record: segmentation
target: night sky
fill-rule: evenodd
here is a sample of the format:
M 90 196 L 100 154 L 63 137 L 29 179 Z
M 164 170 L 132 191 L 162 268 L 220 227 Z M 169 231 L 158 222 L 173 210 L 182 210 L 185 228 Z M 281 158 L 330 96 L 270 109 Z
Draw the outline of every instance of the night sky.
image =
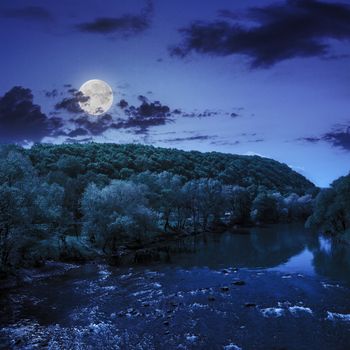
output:
M 256 154 L 272 158 L 287 164 L 320 186 L 326 186 L 336 178 L 349 172 L 350 156 L 350 1 L 291 0 L 287 1 L 247 0 L 243 1 L 225 0 L 127 0 L 62 0 L 58 1 L 2 0 L 0 6 L 0 40 L 1 44 L 0 89 L 0 143 L 16 142 L 28 147 L 35 142 L 53 143 L 94 141 L 99 142 L 139 142 L 151 145 L 189 150 L 216 151 L 249 155 Z M 86 115 L 79 106 L 80 95 L 78 89 L 85 81 L 96 78 L 104 80 L 113 88 L 115 103 L 108 113 L 98 117 Z

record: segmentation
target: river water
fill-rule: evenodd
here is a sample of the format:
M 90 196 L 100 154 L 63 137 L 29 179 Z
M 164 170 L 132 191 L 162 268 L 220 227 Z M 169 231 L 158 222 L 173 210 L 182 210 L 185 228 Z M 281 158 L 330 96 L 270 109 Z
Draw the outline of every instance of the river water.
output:
M 350 349 L 350 248 L 345 245 L 318 234 L 308 232 L 300 225 L 277 225 L 266 228 L 255 228 L 191 238 L 174 246 L 178 253 L 171 255 L 171 262 L 120 268 L 101 264 L 69 265 L 66 272 L 58 276 L 36 280 L 23 286 L 0 291 L 0 349 L 224 349 L 228 350 L 251 349 Z

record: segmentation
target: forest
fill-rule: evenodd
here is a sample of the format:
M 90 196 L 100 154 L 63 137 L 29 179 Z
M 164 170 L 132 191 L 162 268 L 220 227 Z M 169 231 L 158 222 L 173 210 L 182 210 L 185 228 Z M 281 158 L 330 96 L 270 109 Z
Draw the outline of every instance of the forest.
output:
M 131 144 L 92 144 L 34 145 L 30 150 L 12 145 L 1 146 L 0 151 L 0 269 L 2 276 L 18 267 L 38 265 L 46 260 L 87 260 L 99 256 L 112 256 L 120 246 L 131 242 L 146 243 L 158 237 L 170 237 L 180 234 L 188 235 L 233 227 L 268 224 L 280 222 L 304 221 L 310 227 L 319 227 L 330 233 L 343 233 L 350 228 L 350 176 L 335 181 L 329 189 L 320 190 L 304 177 L 285 165 L 271 159 L 255 156 L 241 156 L 213 152 L 209 153 L 191 152 Z
M 323 189 L 317 195 L 314 202 L 313 213 L 308 219 L 306 223 L 306 226 L 311 228 L 316 227 L 322 230 L 323 232 L 340 237 L 346 240 L 346 242 L 350 242 L 350 173 L 346 176 L 341 177 L 333 182 L 329 188 Z

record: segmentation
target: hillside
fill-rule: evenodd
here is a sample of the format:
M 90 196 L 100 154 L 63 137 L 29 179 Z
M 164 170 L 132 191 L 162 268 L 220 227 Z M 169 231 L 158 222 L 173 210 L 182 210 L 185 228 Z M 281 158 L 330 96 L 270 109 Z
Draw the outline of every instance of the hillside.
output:
M 246 156 L 220 153 L 216 152 L 204 153 L 193 151 L 189 152 L 175 149 L 158 148 L 150 146 L 131 144 L 122 145 L 114 144 L 103 144 L 92 143 L 88 144 L 40 145 L 35 146 L 25 152 L 30 158 L 34 166 L 38 170 L 40 175 L 45 175 L 51 171 L 61 170 L 69 176 L 75 177 L 80 174 L 102 174 L 111 179 L 127 179 L 132 175 L 147 171 L 159 173 L 165 171 L 182 176 L 187 180 L 203 178 L 210 178 L 219 180 L 225 184 L 234 184 L 246 187 L 252 185 L 265 186 L 269 189 L 278 191 L 283 194 L 294 192 L 300 194 L 314 188 L 314 184 L 287 166 L 274 160 L 257 156 Z

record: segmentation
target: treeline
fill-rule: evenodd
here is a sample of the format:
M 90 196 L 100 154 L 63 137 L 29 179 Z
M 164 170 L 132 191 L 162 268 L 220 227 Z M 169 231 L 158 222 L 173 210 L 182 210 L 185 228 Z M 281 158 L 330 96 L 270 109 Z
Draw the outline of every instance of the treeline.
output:
M 345 239 L 350 239 L 350 173 L 349 175 L 341 177 L 331 184 L 330 188 L 322 189 L 317 196 L 315 200 L 314 210 L 312 216 L 307 220 L 306 225 L 307 227 L 318 228 L 327 233 L 338 235 L 342 235 Z
M 29 150 L 13 146 L 2 146 L 0 152 L 0 270 L 6 271 L 16 266 L 37 263 L 49 258 L 56 259 L 88 258 L 97 252 L 101 254 L 113 254 L 120 244 L 130 241 L 146 242 L 155 236 L 210 231 L 219 226 L 226 227 L 283 221 L 305 220 L 312 212 L 312 193 L 316 190 L 312 184 L 288 168 L 289 176 L 297 178 L 289 183 L 286 176 L 283 183 L 277 176 L 286 166 L 267 159 L 211 154 L 207 154 L 209 161 L 199 152 L 187 152 L 134 145 L 92 145 L 36 146 Z M 226 177 L 227 173 L 238 161 L 242 162 L 239 174 L 244 178 L 238 178 L 233 172 L 230 178 Z M 271 177 L 267 182 L 258 179 L 264 174 Z M 299 194 L 286 190 L 293 187 Z M 192 171 L 185 168 L 186 163 Z M 153 171 L 145 170 L 150 166 Z M 280 193 L 275 187 L 282 188 Z

